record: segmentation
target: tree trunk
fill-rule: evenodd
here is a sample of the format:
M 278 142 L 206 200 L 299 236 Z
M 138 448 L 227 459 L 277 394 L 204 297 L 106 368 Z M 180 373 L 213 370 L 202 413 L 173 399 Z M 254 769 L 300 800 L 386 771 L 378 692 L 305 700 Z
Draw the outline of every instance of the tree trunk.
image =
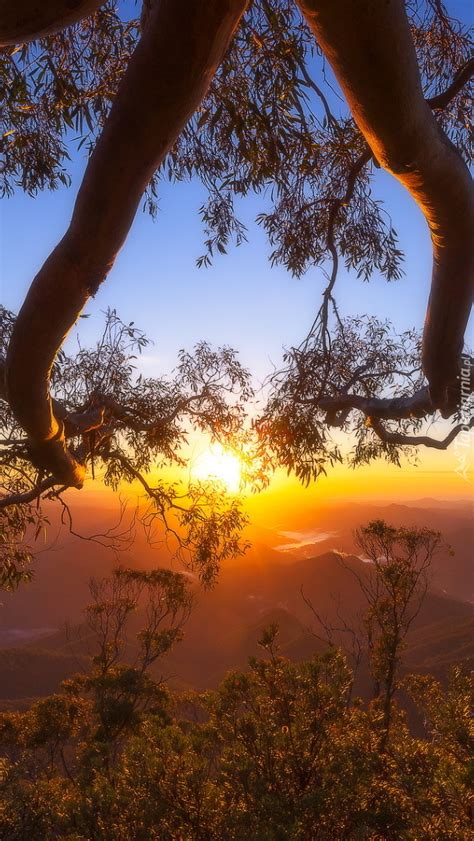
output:
M 247 2 L 242 0 L 160 0 L 150 14 L 145 30 L 122 81 L 115 101 L 85 173 L 68 230 L 34 280 L 19 314 L 9 347 L 6 378 L 10 405 L 18 421 L 30 438 L 37 462 L 66 484 L 81 485 L 84 472 L 66 448 L 63 426 L 54 416 L 49 391 L 50 370 L 57 352 L 85 304 L 108 274 L 129 230 L 145 187 L 205 95 L 211 80 L 224 55 Z
M 474 285 L 474 251 L 472 244 L 474 225 L 474 193 L 468 168 L 438 124 L 423 96 L 418 65 L 403 0 L 298 0 L 300 7 L 331 65 L 345 94 L 354 118 L 378 161 L 408 189 L 423 211 L 431 232 L 434 259 L 431 291 L 424 329 L 423 362 L 433 403 L 441 408 L 448 403 L 448 388 L 455 384 L 459 371 L 465 331 L 471 308 Z
M 100 6 L 104 4 L 105 0 L 0 0 L 0 46 L 13 45 L 41 38 L 54 33 L 94 13 Z

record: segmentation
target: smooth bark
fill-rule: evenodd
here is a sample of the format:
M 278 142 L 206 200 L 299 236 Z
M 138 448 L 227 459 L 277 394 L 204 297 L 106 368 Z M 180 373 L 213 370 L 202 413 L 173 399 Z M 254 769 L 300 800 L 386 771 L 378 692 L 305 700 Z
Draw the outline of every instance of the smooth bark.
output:
M 145 30 L 122 81 L 115 101 L 85 173 L 68 230 L 34 280 L 18 316 L 9 349 L 6 375 L 9 403 L 18 421 L 28 435 L 37 460 L 62 483 L 81 486 L 84 470 L 66 448 L 63 423 L 55 417 L 49 393 L 50 370 L 57 352 L 90 296 L 94 294 L 109 272 L 130 228 L 145 187 L 203 98 L 214 74 L 224 55 L 247 2 L 242 0 L 161 0 L 151 11 Z
M 0 0 L 0 46 L 13 45 L 26 42 L 47 36 L 63 29 L 94 13 L 100 6 L 104 4 L 105 0 Z
M 445 407 L 457 376 L 474 289 L 474 251 L 472 243 L 474 227 L 474 192 L 469 171 L 458 152 L 441 129 L 423 96 L 418 65 L 403 0 L 298 0 L 299 5 L 336 75 L 356 121 L 377 160 L 405 186 L 422 209 L 430 229 L 433 245 L 433 269 L 431 290 L 424 330 L 422 358 L 434 406 Z

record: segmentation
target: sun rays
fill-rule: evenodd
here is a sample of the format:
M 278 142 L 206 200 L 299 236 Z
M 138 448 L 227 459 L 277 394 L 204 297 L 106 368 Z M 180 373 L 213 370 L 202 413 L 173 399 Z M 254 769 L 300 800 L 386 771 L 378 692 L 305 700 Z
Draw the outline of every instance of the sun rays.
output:
M 239 457 L 218 443 L 213 443 L 196 457 L 191 469 L 191 477 L 196 480 L 203 481 L 216 481 L 222 483 L 229 493 L 238 493 L 241 487 L 242 481 L 242 463 Z

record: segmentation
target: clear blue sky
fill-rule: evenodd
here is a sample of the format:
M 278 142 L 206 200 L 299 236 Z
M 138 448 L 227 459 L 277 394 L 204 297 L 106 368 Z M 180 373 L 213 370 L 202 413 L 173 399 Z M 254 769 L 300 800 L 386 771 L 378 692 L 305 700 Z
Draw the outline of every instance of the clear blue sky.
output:
M 168 371 L 173 367 L 178 349 L 205 338 L 215 344 L 227 343 L 240 350 L 242 360 L 262 379 L 269 371 L 272 363 L 279 364 L 282 345 L 298 344 L 304 336 L 317 306 L 324 281 L 321 271 L 312 268 L 302 280 L 293 279 L 283 268 L 271 268 L 268 262 L 269 246 L 253 219 L 265 205 L 264 196 L 245 199 L 242 215 L 249 226 L 249 243 L 216 258 L 212 269 L 196 269 L 195 258 L 202 253 L 203 232 L 197 211 L 205 196 L 200 184 L 163 184 L 160 188 L 160 209 L 156 222 L 139 210 L 127 241 L 109 277 L 86 310 L 92 317 L 77 324 L 83 341 L 98 335 L 102 310 L 113 305 L 124 320 L 134 320 L 154 342 L 144 361 L 148 374 Z M 375 275 L 368 284 L 342 272 L 338 284 L 338 296 L 343 314 L 372 313 L 382 317 L 389 316 L 399 329 L 422 325 L 429 289 L 431 269 L 431 247 L 423 216 L 403 189 L 388 175 L 378 171 L 373 193 L 385 201 L 406 254 L 406 275 L 402 280 L 390 284 Z M 73 186 L 31 198 L 20 193 L 2 203 L 0 215 L 1 279 L 1 302 L 16 312 L 34 275 L 66 229 L 86 160 L 84 151 L 73 153 Z M 467 21 L 470 2 L 449 2 L 447 6 Z

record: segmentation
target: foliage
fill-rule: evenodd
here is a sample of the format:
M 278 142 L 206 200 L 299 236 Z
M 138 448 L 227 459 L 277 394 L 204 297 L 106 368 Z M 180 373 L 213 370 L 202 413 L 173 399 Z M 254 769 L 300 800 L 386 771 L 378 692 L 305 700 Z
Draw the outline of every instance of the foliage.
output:
M 192 352 L 180 351 L 178 364 L 172 377 L 146 377 L 136 372 L 136 357 L 149 342 L 133 323 L 124 324 L 112 309 L 106 313 L 103 335 L 93 348 L 80 347 L 74 356 L 60 352 L 52 373 L 52 391 L 55 409 L 64 419 L 73 450 L 91 465 L 92 476 L 99 475 L 104 484 L 118 490 L 123 483 L 138 482 L 146 502 L 138 512 L 150 538 L 166 540 L 172 553 L 176 553 L 182 561 L 196 569 L 204 582 L 213 583 L 220 562 L 245 550 L 240 534 L 246 521 L 238 502 L 214 483 L 183 480 L 176 471 L 185 465 L 185 446 L 190 433 L 201 433 L 212 439 L 237 446 L 245 418 L 244 407 L 252 392 L 248 371 L 242 368 L 234 351 L 226 347 L 215 350 L 202 341 Z M 21 545 L 25 538 L 34 541 L 47 523 L 43 502 L 54 503 L 62 507 L 63 520 L 73 530 L 73 519 L 62 489 L 36 469 L 28 443 L 0 392 L 0 453 L 2 498 L 0 502 L 0 517 L 4 534 L 0 547 L 1 568 L 5 583 L 11 585 L 25 574 L 21 571 L 30 557 L 30 550 Z M 14 319 L 11 313 L 0 308 L 0 361 L 5 352 Z M 105 543 L 119 548 L 133 542 L 133 532 L 118 528 L 103 537 Z M 171 479 L 153 478 L 156 471 L 176 470 Z
M 353 671 L 344 655 L 334 646 L 305 662 L 293 663 L 279 656 L 276 625 L 266 629 L 260 641 L 265 656 L 251 659 L 246 672 L 229 674 L 217 690 L 200 695 L 172 696 L 151 668 L 177 639 L 190 607 L 189 587 L 179 575 L 160 570 L 148 573 L 118 570 L 112 580 L 91 583 L 93 601 L 86 611 L 86 624 L 73 643 L 80 646 L 94 634 L 95 652 L 90 673 L 66 681 L 60 694 L 38 701 L 24 713 L 8 712 L 0 716 L 0 838 L 10 841 L 49 841 L 53 839 L 117 841 L 184 841 L 210 839 L 276 841 L 317 839 L 323 841 L 395 841 L 468 840 L 471 831 L 472 737 L 469 730 L 473 683 L 461 667 L 456 667 L 447 686 L 429 677 L 415 676 L 405 682 L 426 721 L 426 734 L 413 733 L 399 704 L 391 697 L 392 726 L 382 743 L 385 726 L 378 696 L 366 703 L 352 697 Z M 414 557 L 436 536 L 373 523 L 360 532 L 374 548 L 382 541 L 398 554 L 373 568 L 380 585 L 375 603 L 367 605 L 370 617 L 384 610 L 386 588 L 403 565 L 398 581 L 405 582 L 418 567 Z M 397 586 L 407 607 L 416 609 L 418 595 Z M 378 663 L 387 670 L 393 653 L 381 646 Z M 133 615 L 143 622 L 139 633 Z
M 21 583 L 26 583 L 31 580 L 32 574 L 30 566 L 33 556 L 33 550 L 32 543 L 48 525 L 48 519 L 38 508 L 30 507 L 25 508 L 19 505 L 15 505 L 3 510 L 0 514 L 0 589 L 8 591 L 16 589 Z M 27 537 L 32 532 L 33 541 L 29 543 Z
M 257 428 L 264 447 L 274 455 L 276 461 L 284 464 L 306 483 L 326 472 L 328 467 L 346 458 L 352 467 L 367 464 L 379 457 L 399 466 L 401 453 L 409 456 L 415 453 L 416 442 L 410 443 L 407 437 L 420 432 L 424 413 L 411 412 L 405 419 L 399 417 L 404 397 L 409 397 L 424 386 L 419 362 L 420 340 L 414 330 L 397 335 L 390 322 L 371 317 L 352 317 L 341 320 L 330 337 L 317 330 L 298 348 L 291 348 L 284 355 L 285 367 L 270 377 L 268 383 L 268 400 L 257 422 Z M 401 399 L 399 408 L 394 403 L 393 418 L 385 422 L 385 429 L 402 437 L 394 442 L 384 440 L 375 432 L 368 416 L 377 414 L 377 400 L 382 400 L 393 392 Z M 341 431 L 346 433 L 349 450 L 348 456 L 341 448 Z
M 68 144 L 72 139 L 80 147 L 90 148 L 107 114 L 119 81 L 125 70 L 137 39 L 137 24 L 121 22 L 114 2 L 107 2 L 97 13 L 64 31 L 39 41 L 0 50 L 0 87 L 2 102 L 1 150 L 3 157 L 1 192 L 10 196 L 17 186 L 33 196 L 39 189 L 53 189 L 71 182 L 67 169 L 69 157 Z

